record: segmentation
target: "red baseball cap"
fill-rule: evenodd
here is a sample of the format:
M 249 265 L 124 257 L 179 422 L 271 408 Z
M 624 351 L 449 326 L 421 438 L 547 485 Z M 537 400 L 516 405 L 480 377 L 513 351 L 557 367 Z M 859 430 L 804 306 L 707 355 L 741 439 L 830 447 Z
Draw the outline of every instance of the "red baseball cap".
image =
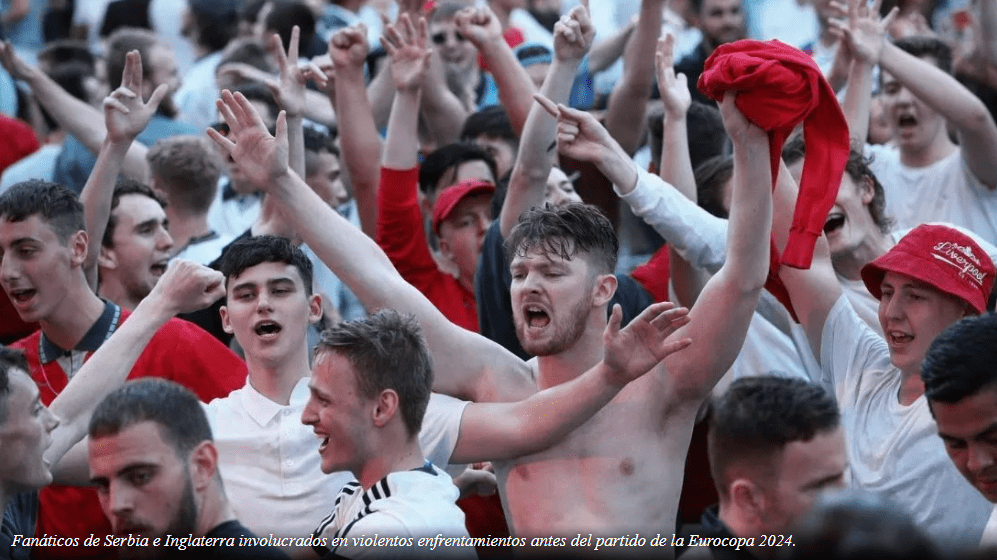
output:
M 985 251 L 971 238 L 957 229 L 939 224 L 924 224 L 912 230 L 900 240 L 898 244 L 885 254 L 862 268 L 861 276 L 869 292 L 879 300 L 881 296 L 881 283 L 887 271 L 903 274 L 928 284 L 941 292 L 954 296 L 966 302 L 979 313 L 984 313 L 989 296 L 994 283 L 995 265 Z
M 461 200 L 470 195 L 481 193 L 494 193 L 495 187 L 492 183 L 478 179 L 469 179 L 444 189 L 438 196 L 433 210 L 432 225 L 434 232 L 439 235 L 440 226 L 443 221 L 448 219 Z

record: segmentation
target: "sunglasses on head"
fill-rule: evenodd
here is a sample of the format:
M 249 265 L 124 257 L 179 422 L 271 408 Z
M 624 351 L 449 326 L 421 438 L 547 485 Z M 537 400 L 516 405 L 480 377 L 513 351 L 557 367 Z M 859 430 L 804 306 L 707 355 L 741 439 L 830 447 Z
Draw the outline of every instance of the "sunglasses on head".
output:
M 447 33 L 442 31 L 432 34 L 431 39 L 435 45 L 443 45 L 446 41 Z M 463 42 L 467 39 L 459 32 L 454 30 L 453 35 L 457 42 Z

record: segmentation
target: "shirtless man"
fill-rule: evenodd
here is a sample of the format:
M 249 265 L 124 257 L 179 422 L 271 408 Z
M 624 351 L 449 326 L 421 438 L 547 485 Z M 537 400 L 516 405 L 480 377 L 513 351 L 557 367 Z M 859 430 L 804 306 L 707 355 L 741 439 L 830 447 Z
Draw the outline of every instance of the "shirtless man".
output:
M 683 465 L 697 409 L 736 355 L 766 277 L 769 258 L 767 233 L 771 222 L 770 173 L 750 160 L 768 161 L 768 136 L 745 120 L 729 97 L 722 105 L 726 124 L 735 144 L 736 169 L 727 262 L 707 285 L 687 325 L 671 336 L 692 339 L 692 345 L 681 353 L 669 356 L 648 375 L 628 386 L 601 411 L 553 448 L 502 464 L 498 470 L 500 488 L 513 532 L 522 536 L 573 536 L 578 532 L 608 535 L 669 530 L 674 526 Z M 612 273 L 617 243 L 608 220 L 582 205 L 536 212 L 537 225 L 569 220 L 593 228 L 589 233 L 553 229 L 553 236 L 530 236 L 530 222 L 519 225 L 525 235 L 511 235 L 524 243 L 513 246 L 513 309 L 524 347 L 541 356 L 525 363 L 492 342 L 452 324 L 416 290 L 402 280 L 377 245 L 327 207 L 288 167 L 285 117 L 278 118 L 277 139 L 271 137 L 245 98 L 225 91 L 218 106 L 232 133 L 226 138 L 208 133 L 292 219 L 304 240 L 371 310 L 389 306 L 418 317 L 434 359 L 436 390 L 480 402 L 510 402 L 571 379 L 595 365 L 604 355 L 602 333 L 607 321 L 606 305 L 617 285 Z M 563 122 L 559 131 L 560 148 L 571 156 L 595 161 L 609 178 L 618 184 L 637 182 L 636 167 L 594 119 L 575 125 Z

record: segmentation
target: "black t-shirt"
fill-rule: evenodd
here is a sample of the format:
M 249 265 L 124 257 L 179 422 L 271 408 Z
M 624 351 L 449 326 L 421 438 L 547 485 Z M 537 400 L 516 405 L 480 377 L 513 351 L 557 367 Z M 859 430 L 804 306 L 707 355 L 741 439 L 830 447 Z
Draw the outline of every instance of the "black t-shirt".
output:
M 13 546 L 14 535 L 20 535 L 24 537 L 34 537 L 38 510 L 38 491 L 33 491 L 16 495 L 5 509 L 0 534 L 0 560 L 28 560 L 30 556 L 30 548 L 22 545 Z

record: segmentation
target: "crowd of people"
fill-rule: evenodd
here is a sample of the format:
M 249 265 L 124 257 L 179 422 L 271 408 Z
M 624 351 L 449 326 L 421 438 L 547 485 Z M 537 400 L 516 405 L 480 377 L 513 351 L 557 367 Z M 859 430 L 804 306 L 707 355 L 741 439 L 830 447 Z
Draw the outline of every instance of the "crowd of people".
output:
M 223 558 L 498 558 L 536 554 L 652 554 L 686 558 L 978 558 L 997 551 L 997 122 L 997 2 L 978 0 L 4 0 L 0 5 L 0 417 L 0 559 L 165 557 L 204 552 Z

